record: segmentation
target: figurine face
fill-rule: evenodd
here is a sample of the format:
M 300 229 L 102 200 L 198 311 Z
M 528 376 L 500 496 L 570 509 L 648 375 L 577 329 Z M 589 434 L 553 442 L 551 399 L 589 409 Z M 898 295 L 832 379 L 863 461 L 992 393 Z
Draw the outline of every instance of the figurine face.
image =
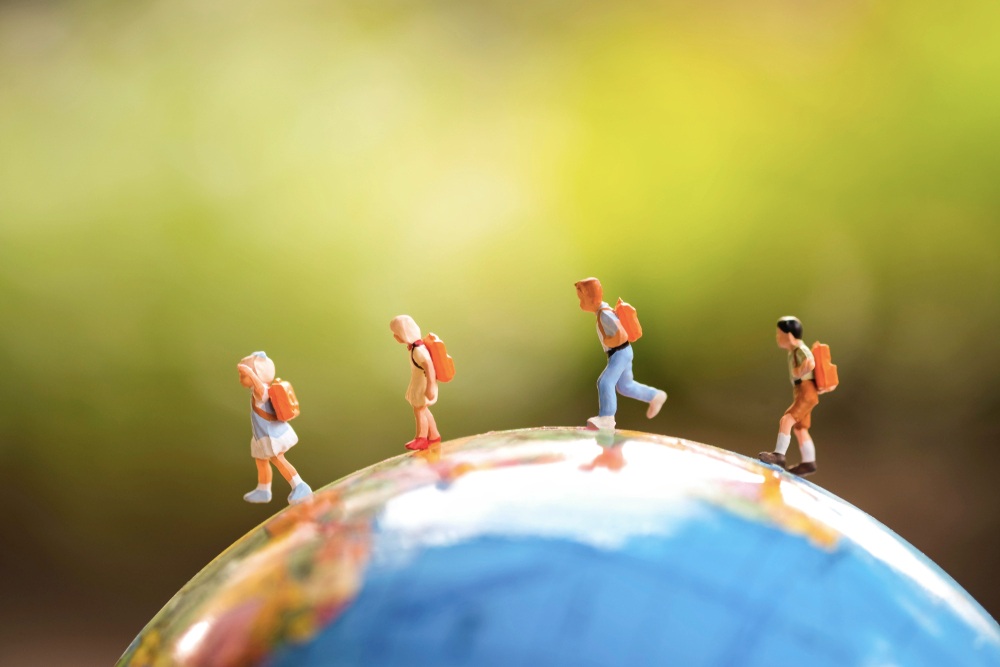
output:
M 781 329 L 776 327 L 776 342 L 779 348 L 787 350 L 790 350 L 796 347 L 795 342 L 795 338 L 792 334 L 781 331 Z

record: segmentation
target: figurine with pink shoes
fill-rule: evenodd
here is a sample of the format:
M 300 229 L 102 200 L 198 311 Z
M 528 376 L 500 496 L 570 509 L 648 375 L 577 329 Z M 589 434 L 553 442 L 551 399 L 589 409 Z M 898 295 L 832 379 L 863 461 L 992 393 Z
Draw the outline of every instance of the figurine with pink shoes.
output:
M 395 339 L 407 347 L 411 366 L 411 375 L 405 398 L 412 407 L 416 424 L 415 438 L 404 445 L 408 450 L 422 450 L 441 442 L 441 436 L 434 417 L 429 408 L 436 403 L 438 396 L 438 383 L 450 381 L 454 375 L 454 366 L 451 357 L 447 355 L 443 342 L 433 332 L 423 339 L 420 329 L 411 316 L 401 314 L 390 321 L 390 329 Z

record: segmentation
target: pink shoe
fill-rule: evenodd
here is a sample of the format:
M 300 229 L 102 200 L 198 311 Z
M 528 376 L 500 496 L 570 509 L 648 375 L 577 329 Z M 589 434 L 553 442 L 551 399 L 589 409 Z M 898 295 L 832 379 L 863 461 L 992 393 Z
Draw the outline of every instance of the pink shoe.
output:
M 428 440 L 429 444 L 431 445 L 438 444 L 440 443 L 442 439 L 440 435 L 436 438 L 432 438 Z
M 418 437 L 405 444 L 406 449 L 411 450 L 424 450 L 428 448 L 430 443 L 426 437 Z

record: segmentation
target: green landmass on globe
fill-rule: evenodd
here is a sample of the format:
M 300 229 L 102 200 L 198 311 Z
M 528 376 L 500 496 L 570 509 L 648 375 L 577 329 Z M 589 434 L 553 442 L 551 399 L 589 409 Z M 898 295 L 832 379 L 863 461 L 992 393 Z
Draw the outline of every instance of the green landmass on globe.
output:
M 627 431 L 607 433 L 576 428 L 541 428 L 483 434 L 452 441 L 377 463 L 318 490 L 310 501 L 285 508 L 231 546 L 194 577 L 147 625 L 117 663 L 122 667 L 271 665 L 743 665 L 747 666 L 804 665 L 1000 665 L 1000 629 L 995 621 L 939 567 L 870 516 L 805 480 L 732 452 L 677 438 Z

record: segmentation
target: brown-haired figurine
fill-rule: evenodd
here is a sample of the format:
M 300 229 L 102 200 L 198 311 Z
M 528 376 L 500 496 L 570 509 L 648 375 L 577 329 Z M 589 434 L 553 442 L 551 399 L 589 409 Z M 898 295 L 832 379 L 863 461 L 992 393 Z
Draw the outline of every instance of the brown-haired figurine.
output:
M 599 280 L 592 277 L 574 283 L 581 309 L 596 314 L 598 337 L 608 358 L 607 366 L 598 379 L 599 405 L 598 416 L 587 419 L 588 426 L 595 429 L 614 430 L 617 405 L 617 393 L 649 404 L 646 415 L 650 419 L 656 416 L 667 399 L 666 392 L 634 381 L 632 368 L 633 352 L 630 341 L 638 338 L 642 334 L 636 318 L 634 322 L 634 331 L 630 333 L 617 314 L 624 304 L 634 317 L 634 309 L 619 300 L 618 310 L 614 310 L 603 299 L 603 289 Z
M 793 386 L 793 403 L 785 412 L 779 422 L 779 431 L 774 452 L 759 452 L 759 459 L 766 463 L 780 465 L 783 469 L 786 464 L 786 453 L 791 441 L 791 432 L 795 434 L 801 453 L 801 462 L 787 470 L 804 477 L 816 471 L 815 447 L 808 430 L 811 425 L 811 412 L 819 402 L 814 370 L 816 366 L 814 355 L 810 349 L 802 340 L 802 324 L 796 317 L 788 316 L 777 320 L 776 343 L 780 348 L 788 351 L 789 379 Z
M 390 320 L 390 330 L 397 341 L 407 346 L 411 363 L 411 376 L 405 397 L 412 407 L 416 424 L 416 437 L 404 445 L 409 450 L 425 450 L 432 444 L 440 443 L 441 437 L 429 407 L 436 403 L 438 395 L 438 374 L 429 352 L 422 337 L 420 328 L 409 315 L 400 315 Z
M 288 423 L 278 418 L 269 395 L 270 386 L 275 380 L 275 364 L 263 351 L 258 351 L 242 359 L 238 365 L 240 383 L 251 390 L 251 423 L 252 429 L 251 454 L 255 461 L 258 475 L 258 486 L 243 496 L 245 501 L 252 503 L 266 503 L 271 501 L 272 464 L 293 488 L 287 500 L 291 504 L 297 504 L 307 499 L 312 493 L 311 488 L 301 478 L 294 467 L 285 459 L 285 453 L 298 442 L 297 434 Z

